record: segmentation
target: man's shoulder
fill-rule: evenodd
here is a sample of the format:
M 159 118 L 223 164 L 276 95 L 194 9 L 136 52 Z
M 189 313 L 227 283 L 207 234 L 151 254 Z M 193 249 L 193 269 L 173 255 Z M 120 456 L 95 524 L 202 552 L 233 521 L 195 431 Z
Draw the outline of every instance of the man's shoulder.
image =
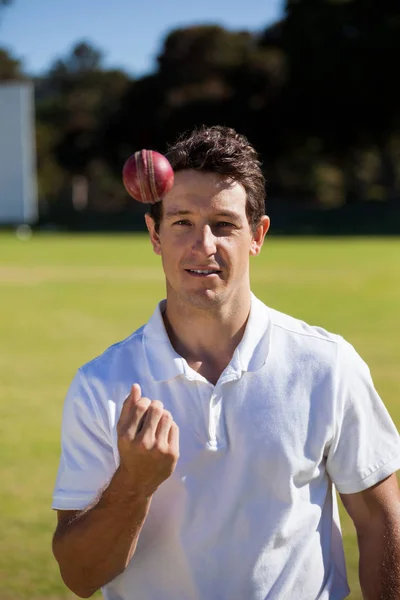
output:
M 282 336 L 297 342 L 303 345 L 318 347 L 326 345 L 336 347 L 344 339 L 339 335 L 332 332 L 319 325 L 313 325 L 301 319 L 269 307 L 268 309 L 270 324 L 273 334 Z
M 100 354 L 82 365 L 79 370 L 85 377 L 90 377 L 102 374 L 102 378 L 108 374 L 116 365 L 120 368 L 129 368 L 129 364 L 132 364 L 133 356 L 138 363 L 139 362 L 142 345 L 142 340 L 145 327 L 144 324 L 127 337 L 109 346 Z
M 340 335 L 331 332 L 318 325 L 313 325 L 303 320 L 268 307 L 269 319 L 269 360 L 277 372 L 298 372 L 305 381 L 310 376 L 310 382 L 319 380 L 322 375 L 332 377 L 337 371 L 339 354 L 343 339 Z

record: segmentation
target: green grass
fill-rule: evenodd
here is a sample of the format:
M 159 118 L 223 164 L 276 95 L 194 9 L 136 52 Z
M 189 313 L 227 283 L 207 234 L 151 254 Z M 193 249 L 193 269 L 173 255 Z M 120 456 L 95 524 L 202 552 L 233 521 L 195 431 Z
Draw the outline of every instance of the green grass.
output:
M 30 241 L 20 241 L 8 233 L 0 236 L 0 389 L 0 458 L 1 464 L 0 509 L 2 525 L 0 539 L 0 599 L 5 600 L 58 600 L 75 598 L 63 586 L 50 551 L 51 537 L 55 523 L 55 515 L 50 509 L 51 497 L 59 456 L 59 436 L 61 412 L 64 395 L 74 373 L 80 365 L 145 322 L 152 312 L 158 299 L 164 296 L 164 280 L 159 259 L 152 253 L 146 236 L 34 236 Z M 269 305 L 345 336 L 369 363 L 378 388 L 398 427 L 400 423 L 398 394 L 400 386 L 398 359 L 400 355 L 400 241 L 395 239 L 291 239 L 269 238 L 261 256 L 252 260 L 252 286 L 255 293 Z M 361 598 L 357 581 L 357 548 L 353 530 L 347 517 L 343 514 L 343 528 L 350 583 L 354 600 Z

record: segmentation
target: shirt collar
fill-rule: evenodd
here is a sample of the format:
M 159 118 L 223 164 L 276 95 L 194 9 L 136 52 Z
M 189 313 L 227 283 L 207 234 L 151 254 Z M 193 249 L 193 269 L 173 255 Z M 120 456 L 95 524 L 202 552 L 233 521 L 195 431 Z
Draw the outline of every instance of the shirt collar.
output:
M 162 314 L 165 309 L 166 300 L 162 300 L 158 305 L 144 328 L 143 343 L 144 350 L 149 370 L 154 380 L 159 381 L 166 381 L 182 375 L 188 379 L 204 379 L 192 370 L 184 359 L 175 351 L 170 342 L 163 320 Z M 261 368 L 265 363 L 268 355 L 269 341 L 268 329 L 269 321 L 269 312 L 266 306 L 252 294 L 251 299 L 251 305 L 249 317 L 243 337 L 236 349 L 228 366 L 223 373 L 223 379 L 232 379 L 239 378 L 244 371 L 255 371 Z

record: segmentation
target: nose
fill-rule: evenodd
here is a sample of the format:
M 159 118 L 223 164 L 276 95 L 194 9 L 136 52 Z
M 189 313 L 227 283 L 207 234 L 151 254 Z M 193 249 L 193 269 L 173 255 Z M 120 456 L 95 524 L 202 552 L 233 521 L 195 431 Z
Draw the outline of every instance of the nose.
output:
M 196 233 L 196 238 L 193 244 L 193 251 L 204 254 L 208 256 L 216 253 L 216 239 L 209 225 L 205 225 L 203 228 L 199 229 Z

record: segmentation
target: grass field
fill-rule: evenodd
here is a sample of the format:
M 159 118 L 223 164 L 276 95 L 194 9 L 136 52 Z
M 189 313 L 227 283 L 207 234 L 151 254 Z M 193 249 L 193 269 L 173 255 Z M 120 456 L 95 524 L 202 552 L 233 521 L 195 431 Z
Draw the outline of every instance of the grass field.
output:
M 55 516 L 50 509 L 51 497 L 59 456 L 59 434 L 62 403 L 68 385 L 76 369 L 114 342 L 124 337 L 148 319 L 160 297 L 164 296 L 163 276 L 159 260 L 151 251 L 146 236 L 35 236 L 29 241 L 19 241 L 9 233 L 0 236 L 0 453 L 1 475 L 0 498 L 1 529 L 0 542 L 0 600 L 56 600 L 76 598 L 62 586 L 50 549 Z M 400 387 L 400 239 L 291 239 L 269 238 L 260 257 L 252 261 L 252 285 L 254 293 L 271 306 L 343 335 L 352 342 L 369 364 L 377 386 L 398 427 L 400 423 L 399 391 Z M 352 526 L 344 515 L 343 526 L 349 577 L 353 600 L 361 598 L 357 582 L 357 549 Z

